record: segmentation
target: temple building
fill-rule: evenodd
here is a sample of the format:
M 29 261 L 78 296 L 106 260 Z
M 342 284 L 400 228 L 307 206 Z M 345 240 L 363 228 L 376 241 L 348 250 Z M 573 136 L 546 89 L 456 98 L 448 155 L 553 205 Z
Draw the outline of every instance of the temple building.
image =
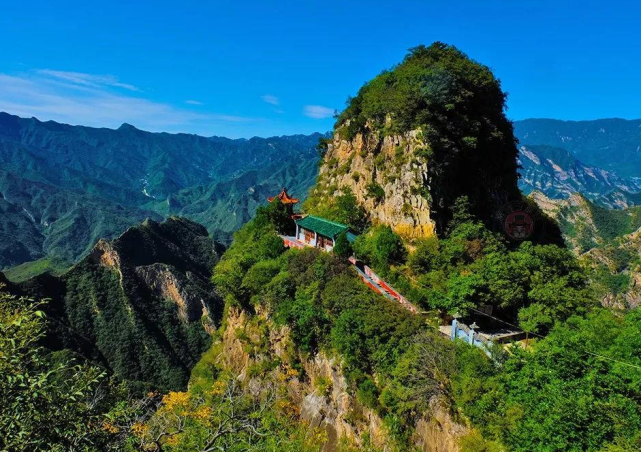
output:
M 346 234 L 347 240 L 351 243 L 355 241 L 356 235 L 350 230 L 349 226 L 331 221 L 323 218 L 311 215 L 297 214 L 293 214 L 293 206 L 299 202 L 299 199 L 291 197 L 287 192 L 284 186 L 281 192 L 276 196 L 269 197 L 267 198 L 270 203 L 276 200 L 284 204 L 289 208 L 289 212 L 296 227 L 296 231 L 294 236 L 282 235 L 285 245 L 290 248 L 316 247 L 330 252 L 333 248 L 337 237 L 342 234 Z
M 305 245 L 321 248 L 326 251 L 331 251 L 334 246 L 336 238 L 341 234 L 345 233 L 348 241 L 352 242 L 356 239 L 356 235 L 351 232 L 349 226 L 327 220 L 323 218 L 310 215 L 296 220 L 296 231 L 295 240 Z

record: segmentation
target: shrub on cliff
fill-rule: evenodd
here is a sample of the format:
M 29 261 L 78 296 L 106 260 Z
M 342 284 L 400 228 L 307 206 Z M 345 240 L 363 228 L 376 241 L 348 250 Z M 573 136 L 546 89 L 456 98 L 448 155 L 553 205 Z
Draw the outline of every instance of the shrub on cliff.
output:
M 349 189 L 345 189 L 339 196 L 333 197 L 310 196 L 304 205 L 304 210 L 308 213 L 323 217 L 349 226 L 355 231 L 360 233 L 367 227 L 368 221 L 368 215 L 364 208 L 360 206 L 353 192 Z
M 46 315 L 37 309 L 42 306 L 26 299 L 19 299 L 5 293 L 0 284 L 0 450 L 19 452 L 83 450 L 89 451 L 106 450 L 122 450 L 121 437 L 119 430 L 112 424 L 122 421 L 118 409 L 106 414 L 112 407 L 118 387 L 108 380 L 106 372 L 94 366 L 77 362 L 70 358 L 70 354 L 63 352 L 50 353 L 40 345 L 46 333 Z
M 407 253 L 400 236 L 394 232 L 389 226 L 376 226 L 367 232 L 359 236 L 354 244 L 354 248 L 356 256 L 365 261 L 382 273 L 386 273 L 389 267 L 404 263 Z
M 351 244 L 349 242 L 345 233 L 339 235 L 336 239 L 335 244 L 333 249 L 334 253 L 341 257 L 349 257 L 353 252 Z

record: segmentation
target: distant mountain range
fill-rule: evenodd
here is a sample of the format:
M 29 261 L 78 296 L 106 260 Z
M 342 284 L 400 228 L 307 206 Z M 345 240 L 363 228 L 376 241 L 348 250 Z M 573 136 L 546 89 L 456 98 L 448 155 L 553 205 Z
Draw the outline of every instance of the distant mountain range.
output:
M 538 145 L 545 145 L 564 149 L 577 159 L 587 165 L 601 168 L 613 172 L 622 177 L 641 178 L 641 120 L 607 119 L 584 121 L 565 121 L 550 119 L 529 119 L 514 122 L 515 134 L 523 146 Z
M 26 119 L 0 112 L 0 270 L 34 260 L 37 267 L 46 267 L 41 260 L 48 259 L 71 263 L 86 255 L 99 238 L 112 238 L 146 218 L 159 219 L 175 214 L 185 215 L 204 224 L 217 239 L 228 243 L 232 233 L 251 217 L 258 205 L 285 185 L 299 197 L 304 197 L 316 177 L 317 146 L 321 134 L 245 139 L 232 139 L 184 134 L 150 133 L 125 124 L 116 130 L 64 125 L 52 121 L 42 122 L 34 118 Z
M 641 180 L 620 177 L 614 173 L 601 168 L 585 165 L 564 149 L 545 145 L 520 146 L 519 153 L 520 172 L 521 176 L 519 183 L 521 190 L 527 195 L 536 189 L 552 199 L 565 199 L 576 193 L 580 193 L 589 199 L 600 205 L 613 208 L 623 208 L 638 204 L 641 200 Z
M 547 197 L 555 199 L 564 199 L 577 192 L 601 206 L 617 208 L 623 208 L 639 204 L 641 197 L 638 193 L 641 189 L 641 120 L 606 119 L 587 121 L 564 121 L 548 119 L 530 119 L 514 122 L 515 134 L 519 140 L 521 171 L 520 189 L 526 193 L 536 190 L 543 192 Z
M 68 125 L 0 113 L 0 270 L 24 264 L 8 275 L 24 277 L 46 270 L 67 266 L 86 255 L 100 238 L 113 239 L 128 227 L 148 218 L 158 220 L 173 215 L 185 216 L 204 225 L 217 240 L 229 244 L 233 232 L 252 217 L 257 207 L 284 185 L 299 198 L 305 198 L 317 175 L 318 154 L 315 148 L 322 134 L 243 139 L 145 132 L 125 123 L 117 130 Z M 520 140 L 521 189 L 526 195 L 536 190 L 553 199 L 564 199 L 578 192 L 601 207 L 622 208 L 641 204 L 641 120 L 608 119 L 589 121 L 563 121 L 547 119 L 531 119 L 514 122 L 516 136 Z

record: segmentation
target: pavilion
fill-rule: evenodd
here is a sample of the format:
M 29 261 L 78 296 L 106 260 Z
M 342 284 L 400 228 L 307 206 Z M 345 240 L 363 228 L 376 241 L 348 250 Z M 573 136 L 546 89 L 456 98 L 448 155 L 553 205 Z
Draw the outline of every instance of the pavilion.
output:
M 290 215 L 293 215 L 293 206 L 299 202 L 299 198 L 294 198 L 289 195 L 285 187 L 283 187 L 281 191 L 278 195 L 267 198 L 270 203 L 277 199 L 279 201 L 283 204 L 287 206 Z

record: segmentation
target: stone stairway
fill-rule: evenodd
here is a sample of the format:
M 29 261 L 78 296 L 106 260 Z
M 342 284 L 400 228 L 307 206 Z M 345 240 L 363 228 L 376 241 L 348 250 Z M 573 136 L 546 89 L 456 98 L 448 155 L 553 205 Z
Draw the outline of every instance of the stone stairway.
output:
M 418 309 L 387 283 L 372 271 L 369 267 L 358 261 L 354 258 L 350 256 L 349 260 L 363 281 L 373 290 L 384 296 L 391 301 L 397 302 L 406 309 L 415 314 L 419 313 Z
M 354 267 L 361 278 L 371 289 L 381 294 L 392 301 L 396 301 L 396 298 L 393 297 L 389 291 L 380 285 L 367 275 L 366 273 L 356 266 Z

